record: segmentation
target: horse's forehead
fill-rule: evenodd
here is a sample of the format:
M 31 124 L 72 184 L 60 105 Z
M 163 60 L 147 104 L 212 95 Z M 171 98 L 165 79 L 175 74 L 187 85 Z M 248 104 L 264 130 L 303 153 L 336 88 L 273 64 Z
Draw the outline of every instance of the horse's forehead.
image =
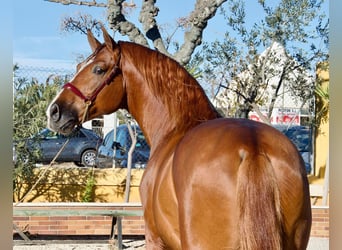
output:
M 96 53 L 98 54 L 93 54 L 88 57 L 87 59 L 82 62 L 78 64 L 78 72 L 80 72 L 87 67 L 87 66 L 97 62 L 97 61 L 101 61 L 106 59 L 106 53 Z
M 79 67 L 78 72 L 84 71 L 83 70 L 84 68 L 90 64 L 92 64 L 94 62 L 94 58 L 92 58 L 87 60 L 86 60 L 80 63 L 78 66 Z

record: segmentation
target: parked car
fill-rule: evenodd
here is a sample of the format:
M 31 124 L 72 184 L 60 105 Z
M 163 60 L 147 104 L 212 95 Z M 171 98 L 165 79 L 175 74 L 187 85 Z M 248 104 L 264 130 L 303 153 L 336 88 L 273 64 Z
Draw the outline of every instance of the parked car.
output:
M 288 128 L 284 126 L 285 127 L 280 127 L 274 126 L 282 132 L 295 144 L 303 159 L 305 163 L 306 171 L 307 173 L 311 173 L 312 167 L 311 168 L 312 150 L 312 130 L 307 126 L 292 126 Z
M 101 137 L 91 130 L 83 128 L 80 128 L 74 131 L 71 135 L 67 136 L 48 130 L 50 129 L 45 128 L 37 134 L 25 140 L 25 146 L 30 152 L 37 151 L 39 152 L 37 162 L 44 163 L 50 163 L 56 155 L 69 137 L 69 141 L 58 157 L 57 156 L 56 162 L 73 162 L 79 166 L 91 167 L 95 166 L 95 159 L 97 154 L 97 150 L 98 146 L 102 143 Z M 17 158 L 15 150 L 13 159 Z
M 114 142 L 114 129 L 107 133 L 104 139 L 102 144 L 98 150 L 98 154 L 96 158 L 96 166 L 100 168 L 111 168 L 114 160 L 116 167 L 127 167 L 128 156 L 128 152 L 131 146 L 132 141 L 127 125 L 121 125 L 116 128 L 116 139 Z M 137 137 L 137 142 L 134 150 L 132 154 L 132 168 L 145 168 L 150 154 L 150 149 L 140 128 L 136 125 L 132 127 L 133 131 L 136 131 Z

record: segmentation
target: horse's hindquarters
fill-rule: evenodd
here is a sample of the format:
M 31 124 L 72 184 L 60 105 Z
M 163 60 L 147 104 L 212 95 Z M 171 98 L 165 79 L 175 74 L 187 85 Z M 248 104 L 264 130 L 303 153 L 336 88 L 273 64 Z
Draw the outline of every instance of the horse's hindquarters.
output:
M 210 249 L 231 248 L 249 249 L 253 243 L 247 243 L 243 247 L 244 241 L 256 242 L 252 249 L 260 249 L 269 246 L 275 249 L 301 249 L 307 244 L 311 221 L 310 206 L 308 188 L 304 166 L 296 149 L 281 133 L 267 126 L 246 120 L 228 119 L 219 119 L 203 123 L 189 132 L 180 143 L 175 153 L 173 174 L 179 209 L 182 246 L 186 248 Z M 242 223 L 249 223 L 254 226 L 241 227 Z M 270 234 L 274 234 L 274 241 L 270 240 Z M 244 232 L 249 228 L 254 229 L 249 233 Z M 265 230 L 274 227 L 274 232 Z
M 196 169 L 188 169 L 181 173 L 174 173 L 175 186 L 178 202 L 181 240 L 183 249 L 236 249 L 236 234 L 238 231 L 235 221 L 237 216 L 236 201 L 236 185 L 233 177 L 222 170 L 217 164 L 219 162 L 214 162 L 210 165 L 205 164 L 208 162 L 202 161 L 203 165 L 196 161 Z M 194 162 L 193 157 L 189 157 L 183 164 L 184 168 L 192 167 Z M 196 156 L 201 158 L 199 151 Z

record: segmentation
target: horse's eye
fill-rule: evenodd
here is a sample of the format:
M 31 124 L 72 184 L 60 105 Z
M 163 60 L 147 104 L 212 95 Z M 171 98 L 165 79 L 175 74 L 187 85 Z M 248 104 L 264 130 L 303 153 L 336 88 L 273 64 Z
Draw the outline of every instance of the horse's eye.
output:
M 95 66 L 93 70 L 93 74 L 94 73 L 98 75 L 100 75 L 104 73 L 106 71 L 99 66 Z

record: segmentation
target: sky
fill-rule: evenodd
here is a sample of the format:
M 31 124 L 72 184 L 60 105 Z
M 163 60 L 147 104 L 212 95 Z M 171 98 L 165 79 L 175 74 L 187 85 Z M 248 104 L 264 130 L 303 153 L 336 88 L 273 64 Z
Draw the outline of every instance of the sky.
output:
M 32 66 L 37 65 L 47 65 L 51 64 L 63 67 L 68 67 L 75 62 L 77 54 L 87 55 L 91 52 L 85 35 L 74 33 L 62 33 L 60 30 L 61 17 L 74 15 L 79 12 L 91 14 L 95 18 L 106 21 L 106 9 L 104 8 L 70 5 L 64 5 L 41 0 L 17 0 L 13 2 L 14 15 L 13 22 L 14 26 L 13 33 L 13 62 L 24 65 L 28 64 Z M 177 17 L 186 16 L 193 8 L 193 3 L 196 1 L 190 0 L 186 1 L 180 0 L 169 1 L 165 0 L 158 0 L 157 5 L 160 9 L 158 17 L 158 22 L 165 25 L 172 24 Z M 142 0 L 135 0 L 138 9 L 131 13 L 128 19 L 138 25 L 137 17 L 141 6 Z M 211 33 L 208 28 L 206 35 L 215 38 L 220 30 L 217 23 L 213 23 Z M 116 35 L 115 40 L 126 40 L 128 38 Z
M 106 9 L 104 8 L 73 5 L 66 5 L 50 2 L 43 0 L 14 0 L 13 5 L 13 63 L 18 63 L 19 65 L 42 66 L 54 66 L 60 68 L 69 68 L 75 65 L 77 55 L 90 55 L 90 49 L 85 35 L 77 33 L 62 33 L 60 29 L 61 19 L 65 16 L 72 16 L 80 12 L 90 14 L 94 17 L 106 23 Z M 195 0 L 159 0 L 156 4 L 160 10 L 157 20 L 159 25 L 172 25 L 176 18 L 188 15 L 194 7 Z M 216 15 L 209 22 L 207 27 L 204 31 L 203 37 L 203 41 L 211 41 L 224 37 L 224 33 L 226 29 L 221 28 L 225 25 L 222 15 L 218 14 L 219 10 Z M 248 6 L 251 10 L 251 14 L 247 15 L 247 19 L 257 18 L 262 12 L 261 7 L 254 1 L 248 1 Z M 142 0 L 133 0 L 137 7 L 127 18 L 130 21 L 139 26 L 138 17 L 141 6 Z M 115 35 L 115 40 L 127 40 L 127 38 L 119 35 Z M 183 34 L 178 32 L 177 40 L 181 41 Z M 98 2 L 106 2 L 106 0 L 98 0 Z

